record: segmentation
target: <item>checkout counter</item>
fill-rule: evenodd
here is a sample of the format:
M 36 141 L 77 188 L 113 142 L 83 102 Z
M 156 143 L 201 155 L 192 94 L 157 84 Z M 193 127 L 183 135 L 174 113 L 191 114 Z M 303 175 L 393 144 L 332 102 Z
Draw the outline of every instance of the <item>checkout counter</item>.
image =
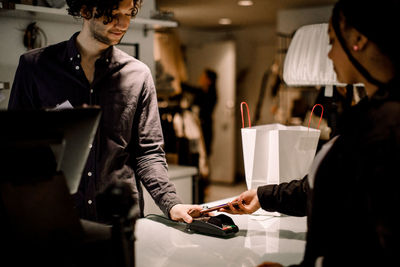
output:
M 169 220 L 159 214 L 154 214 L 151 205 L 154 201 L 146 201 L 149 206 L 144 218 L 137 219 L 133 229 L 125 229 L 123 224 L 125 216 L 116 217 L 118 221 L 111 230 L 105 226 L 79 221 L 73 212 L 69 194 L 76 192 L 84 163 L 76 154 L 86 157 L 90 149 L 87 144 L 91 144 L 100 115 L 99 110 L 87 109 L 55 112 L 2 112 L 0 116 L 5 125 L 13 125 L 2 131 L 0 146 L 3 152 L 1 158 L 3 174 L 0 185 L 1 204 L 0 217 L 6 215 L 8 219 L 0 222 L 2 244 L 8 247 L 0 261 L 7 259 L 23 262 L 23 266 L 36 263 L 41 266 L 80 266 L 88 266 L 96 261 L 96 266 L 132 266 L 126 263 L 134 260 L 136 267 L 159 266 L 170 267 L 191 266 L 256 266 L 265 261 L 275 261 L 285 265 L 301 262 L 305 247 L 306 217 L 301 217 L 254 215 L 229 215 L 239 229 L 233 236 L 223 238 L 186 231 L 187 224 Z M 191 167 L 173 166 L 169 167 L 169 176 L 176 186 L 179 194 L 185 203 L 195 202 L 197 168 Z M 134 259 L 130 255 L 131 247 L 125 245 L 132 241 L 130 233 L 134 233 Z M 206 204 L 211 207 L 232 200 L 225 199 Z M 60 166 L 65 175 L 54 175 Z M 116 250 L 109 254 L 103 252 L 110 252 L 108 244 Z M 54 156 L 63 155 L 61 160 L 56 161 Z M 64 135 L 72 140 L 63 143 Z M 84 150 L 77 153 L 74 145 Z M 21 162 L 25 163 L 25 168 L 18 168 Z M 79 131 L 80 135 L 68 134 Z M 109 265 L 103 258 L 110 261 Z M 156 212 L 162 212 L 157 207 Z
M 135 267 L 156 266 L 170 267 L 197 266 L 201 267 L 208 266 L 229 266 L 254 267 L 265 261 L 279 262 L 284 265 L 300 263 L 304 254 L 306 234 L 306 217 L 255 215 L 229 215 L 240 230 L 231 238 L 222 238 L 184 231 L 187 224 L 168 220 L 158 215 L 149 215 L 136 221 L 135 230 Z M 210 207 L 224 203 L 233 199 L 226 199 L 206 204 Z

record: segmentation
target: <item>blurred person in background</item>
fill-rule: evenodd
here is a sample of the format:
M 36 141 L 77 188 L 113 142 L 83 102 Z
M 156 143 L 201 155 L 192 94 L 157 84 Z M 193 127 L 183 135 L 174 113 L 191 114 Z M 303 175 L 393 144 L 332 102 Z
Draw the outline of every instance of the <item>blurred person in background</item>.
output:
M 206 163 L 208 171 L 206 175 L 201 176 L 199 182 L 199 203 L 202 203 L 206 194 L 209 183 L 210 172 L 209 163 L 209 158 L 212 152 L 213 132 L 213 115 L 217 101 L 217 89 L 216 87 L 218 75 L 213 69 L 205 68 L 201 74 L 198 81 L 198 86 L 194 86 L 187 83 L 181 83 L 182 93 L 185 95 L 190 94 L 192 109 L 198 106 L 198 112 L 197 112 L 199 119 L 206 152 Z

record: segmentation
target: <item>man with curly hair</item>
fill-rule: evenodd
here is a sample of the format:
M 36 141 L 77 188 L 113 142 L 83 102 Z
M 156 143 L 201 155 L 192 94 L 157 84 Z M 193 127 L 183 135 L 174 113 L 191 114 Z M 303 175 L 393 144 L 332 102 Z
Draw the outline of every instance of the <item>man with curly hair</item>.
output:
M 162 147 L 163 138 L 159 115 L 155 86 L 149 68 L 143 63 L 125 53 L 114 46 L 120 42 L 140 7 L 142 0 L 67 0 L 69 14 L 83 19 L 82 30 L 74 34 L 69 40 L 43 48 L 33 50 L 21 55 L 12 90 L 8 109 L 39 109 L 56 106 L 67 101 L 74 107 L 89 105 L 101 106 L 102 117 L 81 181 L 78 191 L 74 196 L 77 209 L 81 218 L 99 222 L 104 222 L 96 204 L 96 195 L 101 192 L 112 182 L 121 181 L 128 183 L 133 193 L 134 198 L 138 200 L 143 214 L 144 203 L 140 182 L 143 184 L 163 212 L 173 220 L 191 222 L 193 218 L 187 213 L 193 209 L 201 209 L 200 205 L 184 205 L 177 195 L 175 187 L 168 179 L 167 165 Z

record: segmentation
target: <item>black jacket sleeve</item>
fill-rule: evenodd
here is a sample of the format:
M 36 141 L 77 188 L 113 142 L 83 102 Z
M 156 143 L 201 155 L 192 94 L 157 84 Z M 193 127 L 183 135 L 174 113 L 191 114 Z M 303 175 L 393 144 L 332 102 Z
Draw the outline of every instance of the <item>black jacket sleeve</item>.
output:
M 260 204 L 263 209 L 267 211 L 274 212 L 278 212 L 292 216 L 306 216 L 307 212 L 307 197 L 309 190 L 309 185 L 308 180 L 306 175 L 303 179 L 299 180 L 294 180 L 290 182 L 286 183 L 282 183 L 278 185 L 267 185 L 258 187 L 257 192 Z

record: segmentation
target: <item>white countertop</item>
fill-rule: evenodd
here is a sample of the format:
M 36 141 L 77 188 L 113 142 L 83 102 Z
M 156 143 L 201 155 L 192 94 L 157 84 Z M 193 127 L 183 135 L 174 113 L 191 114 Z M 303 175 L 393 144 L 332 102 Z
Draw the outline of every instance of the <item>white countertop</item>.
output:
M 272 261 L 287 265 L 301 262 L 305 247 L 306 225 L 306 217 L 277 216 L 229 215 L 233 220 L 240 230 L 234 237 L 226 239 L 199 234 L 186 232 L 184 223 L 171 222 L 160 217 L 151 216 L 137 220 L 135 227 L 135 261 L 136 267 L 163 266 L 179 267 L 196 266 L 202 267 L 217 266 L 239 266 L 243 267 L 250 266 L 254 267 L 265 261 Z M 227 202 L 227 199 L 206 204 L 210 206 Z

